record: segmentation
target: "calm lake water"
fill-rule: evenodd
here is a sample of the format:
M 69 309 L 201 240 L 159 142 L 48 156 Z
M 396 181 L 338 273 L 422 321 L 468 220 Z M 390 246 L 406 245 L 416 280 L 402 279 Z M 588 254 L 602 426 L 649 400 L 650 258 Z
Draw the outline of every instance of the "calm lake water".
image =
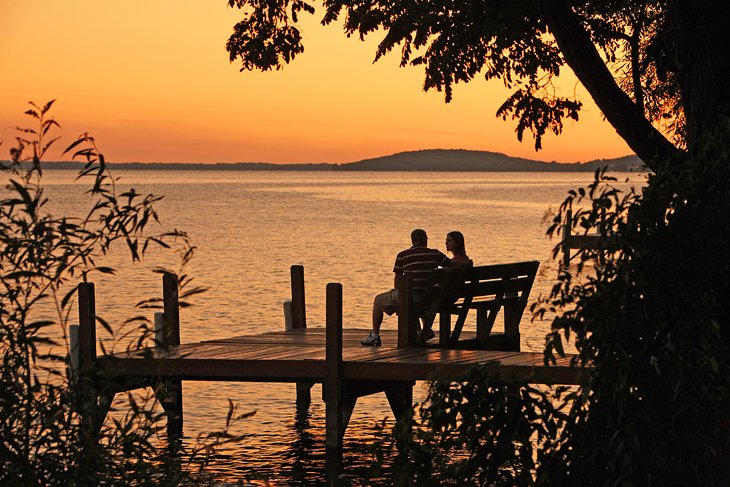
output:
M 181 333 L 183 343 L 283 329 L 282 301 L 289 297 L 289 266 L 296 263 L 305 265 L 308 326 L 324 326 L 326 283 L 339 281 L 344 287 L 344 327 L 369 328 L 372 296 L 391 287 L 394 254 L 409 246 L 410 231 L 418 226 L 427 230 L 431 246 L 444 250 L 444 236 L 453 229 L 465 233 L 468 255 L 479 265 L 538 259 L 542 264 L 531 297 L 547 292 L 557 272 L 548 255 L 556 242 L 546 238 L 546 214 L 560 204 L 568 190 L 591 182 L 592 173 L 377 173 L 331 172 L 117 171 L 119 189 L 133 187 L 139 192 L 166 195 L 159 207 L 164 229 L 186 229 L 197 247 L 196 256 L 186 271 L 210 291 L 193 299 L 194 306 L 181 310 Z M 256 415 L 238 424 L 234 432 L 249 435 L 240 445 L 223 451 L 211 468 L 227 481 L 256 476 L 268 477 L 272 485 L 320 485 L 324 477 L 324 408 L 319 385 L 313 389 L 313 403 L 306 418 L 295 416 L 293 384 L 186 382 L 184 386 L 185 433 L 189 438 L 223 426 L 230 399 L 238 403 L 241 411 L 257 411 Z M 115 325 L 136 314 L 135 302 L 161 294 L 161 278 L 150 270 L 161 265 L 176 270 L 176 260 L 152 255 L 143 263 L 131 265 L 121 246 L 104 262 L 120 270 L 115 278 L 97 278 L 97 313 Z M 379 421 L 391 414 L 384 394 L 359 399 L 345 438 L 345 462 L 356 477 L 370 462 L 368 451 Z M 46 171 L 44 178 L 53 211 L 79 215 L 86 201 L 72 171 Z M 527 312 L 521 325 L 523 351 L 541 351 L 549 322 L 532 322 Z M 629 177 L 631 184 L 642 185 L 645 176 L 620 174 L 620 182 Z M 396 317 L 385 320 L 384 327 L 396 328 Z M 423 397 L 423 384 L 416 385 L 416 399 Z M 112 347 L 111 338 L 101 337 Z

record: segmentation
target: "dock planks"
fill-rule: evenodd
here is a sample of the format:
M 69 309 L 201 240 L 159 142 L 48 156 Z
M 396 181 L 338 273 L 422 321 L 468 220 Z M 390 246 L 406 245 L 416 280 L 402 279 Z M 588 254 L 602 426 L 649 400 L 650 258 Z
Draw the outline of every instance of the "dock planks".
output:
M 239 336 L 171 347 L 167 350 L 158 347 L 144 351 L 125 352 L 98 358 L 99 363 L 116 377 L 143 376 L 173 377 L 188 380 L 235 380 L 300 381 L 322 382 L 325 377 L 325 328 L 310 327 L 304 329 Z M 342 338 L 343 350 L 343 379 L 374 380 L 429 380 L 436 374 L 458 375 L 476 364 L 498 362 L 499 376 L 508 379 L 553 384 L 578 384 L 582 369 L 570 366 L 570 357 L 559 359 L 557 365 L 548 367 L 544 366 L 542 353 L 447 349 L 433 347 L 397 348 L 397 331 L 383 330 L 383 347 L 363 347 L 359 341 L 368 333 L 368 329 L 344 329 Z

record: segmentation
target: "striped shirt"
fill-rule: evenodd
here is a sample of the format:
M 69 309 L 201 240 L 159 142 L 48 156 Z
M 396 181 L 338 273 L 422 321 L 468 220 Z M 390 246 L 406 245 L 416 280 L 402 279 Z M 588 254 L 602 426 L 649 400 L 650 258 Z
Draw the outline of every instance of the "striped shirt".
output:
M 424 246 L 414 246 L 401 252 L 397 255 L 393 271 L 398 274 L 403 274 L 407 271 L 412 273 L 414 288 L 424 287 L 430 285 L 429 277 L 432 270 L 440 266 L 446 265 L 449 261 L 448 257 L 438 250 L 428 248 Z

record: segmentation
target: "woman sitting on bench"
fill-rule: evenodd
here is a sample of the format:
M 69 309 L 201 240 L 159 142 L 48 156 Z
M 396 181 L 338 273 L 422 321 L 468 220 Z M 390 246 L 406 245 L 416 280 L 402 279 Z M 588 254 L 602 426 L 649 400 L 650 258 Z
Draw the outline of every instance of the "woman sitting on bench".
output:
M 465 240 L 463 234 L 458 231 L 452 231 L 447 234 L 445 242 L 447 252 L 452 253 L 452 257 L 447 264 L 448 267 L 473 267 L 473 261 L 466 255 L 465 248 Z

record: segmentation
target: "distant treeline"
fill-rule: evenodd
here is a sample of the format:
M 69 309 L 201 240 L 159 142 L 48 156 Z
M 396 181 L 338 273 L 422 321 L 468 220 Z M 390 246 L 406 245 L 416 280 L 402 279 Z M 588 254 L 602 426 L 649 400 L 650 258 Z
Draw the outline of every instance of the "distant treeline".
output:
M 270 171 L 465 171 L 522 172 L 591 172 L 601 167 L 608 166 L 611 171 L 635 172 L 644 171 L 646 167 L 637 156 L 629 156 L 613 159 L 602 159 L 585 162 L 568 163 L 546 162 L 513 157 L 498 153 L 482 151 L 452 150 L 425 150 L 406 152 L 348 163 L 338 164 L 324 163 L 278 164 L 262 162 L 216 163 L 165 163 L 157 162 L 145 163 L 139 162 L 109 163 L 116 170 L 222 170 L 245 171 L 265 170 Z M 44 169 L 78 169 L 84 166 L 79 162 L 61 161 L 44 163 Z

